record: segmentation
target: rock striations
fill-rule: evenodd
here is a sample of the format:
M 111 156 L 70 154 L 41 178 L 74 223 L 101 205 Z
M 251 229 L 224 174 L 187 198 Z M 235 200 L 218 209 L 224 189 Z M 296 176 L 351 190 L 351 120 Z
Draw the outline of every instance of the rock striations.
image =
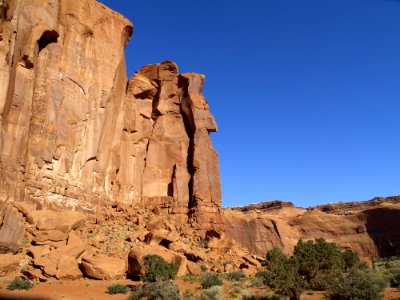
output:
M 95 215 L 103 207 L 116 203 L 132 206 L 160 207 L 183 222 L 190 222 L 194 227 L 219 229 L 223 227 L 218 156 L 211 143 L 209 133 L 217 131 L 217 126 L 202 93 L 204 76 L 195 73 L 179 74 L 176 64 L 168 61 L 143 67 L 129 81 L 126 74 L 124 49 L 133 31 L 133 26 L 127 19 L 94 0 L 71 1 L 67 0 L 0 0 L 0 202 L 5 203 L 19 201 L 34 203 L 37 209 L 76 210 Z

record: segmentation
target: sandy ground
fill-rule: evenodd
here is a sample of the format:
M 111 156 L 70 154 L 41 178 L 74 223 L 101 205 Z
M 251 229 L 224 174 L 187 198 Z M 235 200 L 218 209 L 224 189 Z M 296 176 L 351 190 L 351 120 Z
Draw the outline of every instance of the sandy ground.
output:
M 107 294 L 107 287 L 117 281 L 100 281 L 85 279 L 74 281 L 53 281 L 35 284 L 33 288 L 27 291 L 21 291 L 17 290 L 13 291 L 7 290 L 8 278 L 0 278 L 0 299 L 20 300 L 24 299 L 31 300 L 101 300 L 105 299 L 120 300 L 129 300 L 129 295 L 111 295 Z M 176 280 L 175 283 L 178 284 L 182 292 L 188 289 L 193 291 L 201 288 L 199 283 L 188 283 L 181 280 Z M 400 289 L 386 289 L 384 299 L 387 300 L 400 300 Z M 324 299 L 322 292 L 316 292 L 311 295 L 304 293 L 301 298 L 303 300 L 320 300 Z M 136 281 L 122 280 L 117 282 L 132 287 L 140 283 Z M 262 288 L 254 289 L 248 289 L 255 294 L 263 294 Z M 225 293 L 221 299 L 230 299 Z

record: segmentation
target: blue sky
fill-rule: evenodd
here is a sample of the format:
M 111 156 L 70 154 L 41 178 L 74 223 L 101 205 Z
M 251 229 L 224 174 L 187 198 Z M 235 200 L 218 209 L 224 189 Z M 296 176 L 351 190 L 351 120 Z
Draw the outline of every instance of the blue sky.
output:
M 400 195 L 400 1 L 391 0 L 262 0 L 242 1 L 222 0 L 182 1 L 140 1 L 102 0 L 103 3 L 127 16 L 135 24 L 135 32 L 126 51 L 129 76 L 146 64 L 170 60 L 178 63 L 181 73 L 193 71 L 207 75 L 204 93 L 221 130 L 212 136 L 215 148 L 219 151 L 224 206 L 233 206 L 275 199 L 289 201 L 304 207 L 329 202 L 367 200 L 374 196 Z

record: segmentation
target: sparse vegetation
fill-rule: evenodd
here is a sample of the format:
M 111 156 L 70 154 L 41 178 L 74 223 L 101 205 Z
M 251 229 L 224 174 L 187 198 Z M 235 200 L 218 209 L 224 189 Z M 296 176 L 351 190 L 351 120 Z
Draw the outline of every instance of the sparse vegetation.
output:
M 382 292 L 383 286 L 379 282 L 375 280 L 372 273 L 358 268 L 353 268 L 348 272 L 340 274 L 340 276 L 331 281 L 329 284 L 327 295 L 326 295 L 328 299 L 335 300 L 352 300 L 356 299 L 369 300 L 377 300 L 382 299 Z
M 199 298 L 199 300 L 217 300 L 220 298 L 221 290 L 222 289 L 221 286 L 214 285 L 204 290 L 201 294 Z
M 241 279 L 246 277 L 246 275 L 242 272 L 230 272 L 225 274 L 225 278 L 230 281 L 240 281 Z
M 143 257 L 143 261 L 145 273 L 142 277 L 142 281 L 147 282 L 166 281 L 164 280 L 174 279 L 177 273 L 177 268 L 175 264 L 166 262 L 161 256 L 155 255 L 147 255 Z
M 32 282 L 29 280 L 18 278 L 17 278 L 12 281 L 12 282 L 8 284 L 7 288 L 10 290 L 28 290 L 32 288 L 33 286 Z
M 121 283 L 115 283 L 107 287 L 107 293 L 111 295 L 118 294 L 127 294 L 130 290 L 128 286 L 120 284 Z
M 193 283 L 198 282 L 200 282 L 201 279 L 200 276 L 191 274 L 187 274 L 187 275 L 181 277 L 181 279 L 185 282 Z
M 208 289 L 213 286 L 219 286 L 223 284 L 223 283 L 218 274 L 210 273 L 211 272 L 207 272 L 201 275 L 201 285 L 203 289 Z
M 168 281 L 161 281 L 157 282 L 153 282 L 142 285 L 136 286 L 130 300 L 138 300 L 142 299 L 151 300 L 179 300 L 180 290 L 179 292 L 179 287 Z
M 257 278 L 263 278 L 264 283 L 274 289 L 278 294 L 289 297 L 291 299 L 298 299 L 302 293 L 309 288 L 313 290 L 327 290 L 327 298 L 335 300 L 340 299 L 346 300 L 349 299 L 361 299 L 372 300 L 381 299 L 381 292 L 384 286 L 381 281 L 374 277 L 371 271 L 366 264 L 361 262 L 356 254 L 351 251 L 341 251 L 336 244 L 327 242 L 323 239 L 318 239 L 314 241 L 303 242 L 301 239 L 296 246 L 294 251 L 294 255 L 290 257 L 278 249 L 274 249 L 268 252 L 265 263 L 266 267 L 266 271 L 257 273 Z

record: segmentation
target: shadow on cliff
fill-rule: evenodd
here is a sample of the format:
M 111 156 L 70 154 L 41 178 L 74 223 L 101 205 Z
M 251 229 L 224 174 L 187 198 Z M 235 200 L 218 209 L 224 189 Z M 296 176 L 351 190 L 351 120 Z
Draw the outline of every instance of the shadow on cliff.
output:
M 400 210 L 396 209 L 386 208 L 377 208 L 364 211 L 366 218 L 366 228 L 369 235 L 372 239 L 377 247 L 379 256 L 381 257 L 385 257 L 397 255 L 400 255 Z

